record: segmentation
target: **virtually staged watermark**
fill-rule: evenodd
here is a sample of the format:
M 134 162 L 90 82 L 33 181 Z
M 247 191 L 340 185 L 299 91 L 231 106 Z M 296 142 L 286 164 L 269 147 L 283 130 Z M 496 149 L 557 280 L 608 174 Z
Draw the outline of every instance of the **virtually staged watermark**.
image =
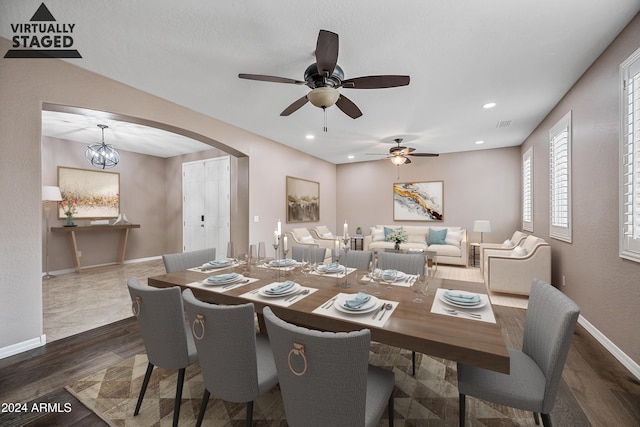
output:
M 11 24 L 11 28 L 14 35 L 12 38 L 12 49 L 8 50 L 3 58 L 82 58 L 78 50 L 73 48 L 74 40 L 72 35 L 76 24 L 62 23 L 58 23 L 44 3 L 42 3 L 28 23 L 19 23 Z

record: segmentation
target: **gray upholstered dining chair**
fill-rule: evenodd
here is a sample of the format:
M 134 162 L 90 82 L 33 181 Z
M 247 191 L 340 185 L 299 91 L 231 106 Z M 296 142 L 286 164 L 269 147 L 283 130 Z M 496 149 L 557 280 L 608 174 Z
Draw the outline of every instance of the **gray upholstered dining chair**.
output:
M 252 426 L 253 401 L 263 393 L 273 388 L 278 382 L 277 372 L 269 340 L 265 334 L 256 334 L 254 319 L 254 304 L 250 303 L 230 306 L 210 304 L 196 299 L 191 290 L 187 289 L 183 293 L 185 307 L 200 360 L 201 371 L 204 379 L 205 388 L 196 425 L 199 427 L 202 423 L 210 395 L 226 401 L 240 403 L 246 402 L 246 426 Z
M 377 253 L 377 268 L 384 270 L 393 269 L 409 274 L 416 275 L 424 275 L 425 263 L 426 259 L 424 254 L 406 254 L 381 251 Z M 415 351 L 412 351 L 412 373 L 415 377 L 416 355 Z
M 351 250 L 346 252 L 341 249 L 338 262 L 346 267 L 351 268 L 355 268 L 359 270 L 369 270 L 371 262 L 373 258 L 373 254 L 371 251 L 361 250 Z
M 466 395 L 519 409 L 533 412 L 538 425 L 538 414 L 541 414 L 544 426 L 551 427 L 550 413 L 553 408 L 562 373 L 580 311 L 578 306 L 564 294 L 549 284 L 536 279 L 532 284 L 525 321 L 522 350 L 508 349 L 510 358 L 510 375 L 504 374 L 458 363 L 459 414 L 460 426 L 464 426 Z
M 377 253 L 378 260 L 377 261 L 377 267 L 383 270 L 390 269 L 394 269 L 403 272 L 407 274 L 418 275 L 424 274 L 425 260 L 425 254 L 404 254 L 381 251 Z
M 216 248 L 207 248 L 205 249 L 192 251 L 172 254 L 163 254 L 163 260 L 165 267 L 167 273 L 184 270 L 202 265 L 205 263 L 216 259 Z
M 127 283 L 132 302 L 132 310 L 137 319 L 146 351 L 148 360 L 147 368 L 134 413 L 138 415 L 154 366 L 164 369 L 178 369 L 178 376 L 174 407 L 173 426 L 177 426 L 179 417 L 182 393 L 186 367 L 194 363 L 198 360 L 196 348 L 191 333 L 187 328 L 180 287 L 164 288 L 155 288 L 141 285 L 136 278 L 130 278 Z
M 389 425 L 393 427 L 393 403 L 394 373 L 368 364 L 370 343 L 370 331 L 366 329 L 350 332 L 324 332 L 312 330 L 291 324 L 277 317 L 269 307 L 264 307 L 263 314 L 274 355 L 287 422 L 291 427 L 360 426 L 378 426 L 386 406 L 388 407 Z
M 314 263 L 319 264 L 323 264 L 326 254 L 326 249 L 322 247 L 314 247 L 296 246 L 292 246 L 292 259 L 300 262 L 304 259 L 306 260 L 310 255 L 312 258 Z

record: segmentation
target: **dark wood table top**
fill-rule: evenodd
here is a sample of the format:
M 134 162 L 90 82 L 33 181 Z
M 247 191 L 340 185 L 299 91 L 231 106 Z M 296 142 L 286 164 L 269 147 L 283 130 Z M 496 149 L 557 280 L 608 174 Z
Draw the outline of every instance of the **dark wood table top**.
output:
M 382 327 L 367 326 L 346 320 L 317 314 L 311 312 L 338 293 L 371 292 L 371 283 L 363 287 L 356 283 L 355 272 L 347 276 L 352 288 L 347 289 L 337 286 L 337 278 L 310 275 L 306 279 L 299 271 L 289 272 L 285 278 L 275 279 L 275 271 L 253 266 L 250 272 L 241 266 L 234 269 L 200 272 L 187 270 L 148 278 L 148 285 L 156 287 L 179 286 L 183 289 L 190 288 L 187 284 L 201 281 L 212 275 L 234 271 L 259 280 L 221 293 L 198 287 L 191 287 L 195 296 L 201 300 L 219 304 L 233 304 L 253 302 L 258 315 L 268 303 L 243 298 L 239 295 L 277 281 L 294 280 L 319 290 L 286 307 L 270 305 L 277 316 L 289 322 L 314 329 L 337 332 L 359 330 L 365 328 L 370 329 L 372 340 L 397 347 L 505 373 L 509 373 L 509 356 L 499 324 L 443 315 L 430 312 L 437 288 L 455 289 L 487 294 L 485 286 L 481 283 L 429 278 L 429 288 L 423 303 L 413 303 L 414 294 L 410 288 L 394 286 L 390 289 L 381 284 L 379 298 L 397 301 L 398 306 Z

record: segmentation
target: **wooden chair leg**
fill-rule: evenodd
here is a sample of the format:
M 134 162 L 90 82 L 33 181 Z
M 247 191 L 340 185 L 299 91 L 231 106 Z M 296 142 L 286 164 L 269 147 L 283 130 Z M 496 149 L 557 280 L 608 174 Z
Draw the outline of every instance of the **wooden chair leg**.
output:
M 388 409 L 389 427 L 393 427 L 394 423 L 394 396 L 393 391 L 389 399 L 388 405 Z
M 460 393 L 459 396 L 459 427 L 464 427 L 465 423 L 466 407 L 466 397 L 465 395 Z
M 210 392 L 205 388 L 202 399 L 197 421 L 196 423 L 196 427 L 200 427 L 202 423 L 206 410 L 210 395 Z
M 551 419 L 550 414 L 546 413 L 542 413 L 541 416 L 543 424 L 544 427 L 553 427 Z
M 251 427 L 253 423 L 252 424 L 253 406 L 254 401 L 251 401 L 246 403 L 246 425 L 247 427 Z
M 181 398 L 182 394 L 186 368 L 179 369 L 179 371 L 177 383 L 176 388 L 176 392 L 174 410 L 173 423 L 173 427 L 177 427 L 178 425 L 179 416 L 181 404 Z
M 141 406 L 150 378 L 151 375 L 154 368 L 154 364 L 148 363 L 147 369 L 145 375 L 136 406 L 134 413 L 134 416 L 138 415 Z

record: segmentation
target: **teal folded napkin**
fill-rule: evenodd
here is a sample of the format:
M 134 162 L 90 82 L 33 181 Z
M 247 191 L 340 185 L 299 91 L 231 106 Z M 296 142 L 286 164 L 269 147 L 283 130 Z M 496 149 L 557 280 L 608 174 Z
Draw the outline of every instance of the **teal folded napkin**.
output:
M 231 273 L 227 274 L 223 274 L 214 276 L 210 276 L 207 280 L 210 282 L 217 283 L 230 281 L 239 277 L 239 273 Z
M 265 293 L 270 294 L 279 294 L 283 293 L 287 291 L 295 285 L 295 282 L 291 281 L 286 281 L 281 283 L 266 290 L 265 289 Z
M 389 280 L 393 278 L 397 278 L 398 274 L 398 270 L 388 269 L 383 271 L 383 279 L 385 280 Z
M 472 294 L 462 293 L 455 291 L 444 291 L 444 297 L 449 300 L 455 302 L 467 304 L 479 303 L 481 300 L 479 294 Z
M 211 265 L 215 267 L 221 267 L 230 265 L 232 263 L 228 260 L 212 260 L 214 261 L 209 261 L 208 264 Z
M 271 264 L 277 266 L 287 266 L 295 263 L 296 261 L 292 259 L 288 258 L 284 258 L 286 259 L 282 259 L 274 260 L 271 262 Z
M 343 304 L 346 307 L 350 309 L 356 309 L 360 308 L 370 300 L 371 296 L 362 292 L 360 292 L 352 298 L 345 300 Z
M 329 273 L 333 273 L 343 271 L 344 268 L 345 267 L 336 262 L 324 266 L 320 266 L 320 268 L 324 267 L 324 270 Z

